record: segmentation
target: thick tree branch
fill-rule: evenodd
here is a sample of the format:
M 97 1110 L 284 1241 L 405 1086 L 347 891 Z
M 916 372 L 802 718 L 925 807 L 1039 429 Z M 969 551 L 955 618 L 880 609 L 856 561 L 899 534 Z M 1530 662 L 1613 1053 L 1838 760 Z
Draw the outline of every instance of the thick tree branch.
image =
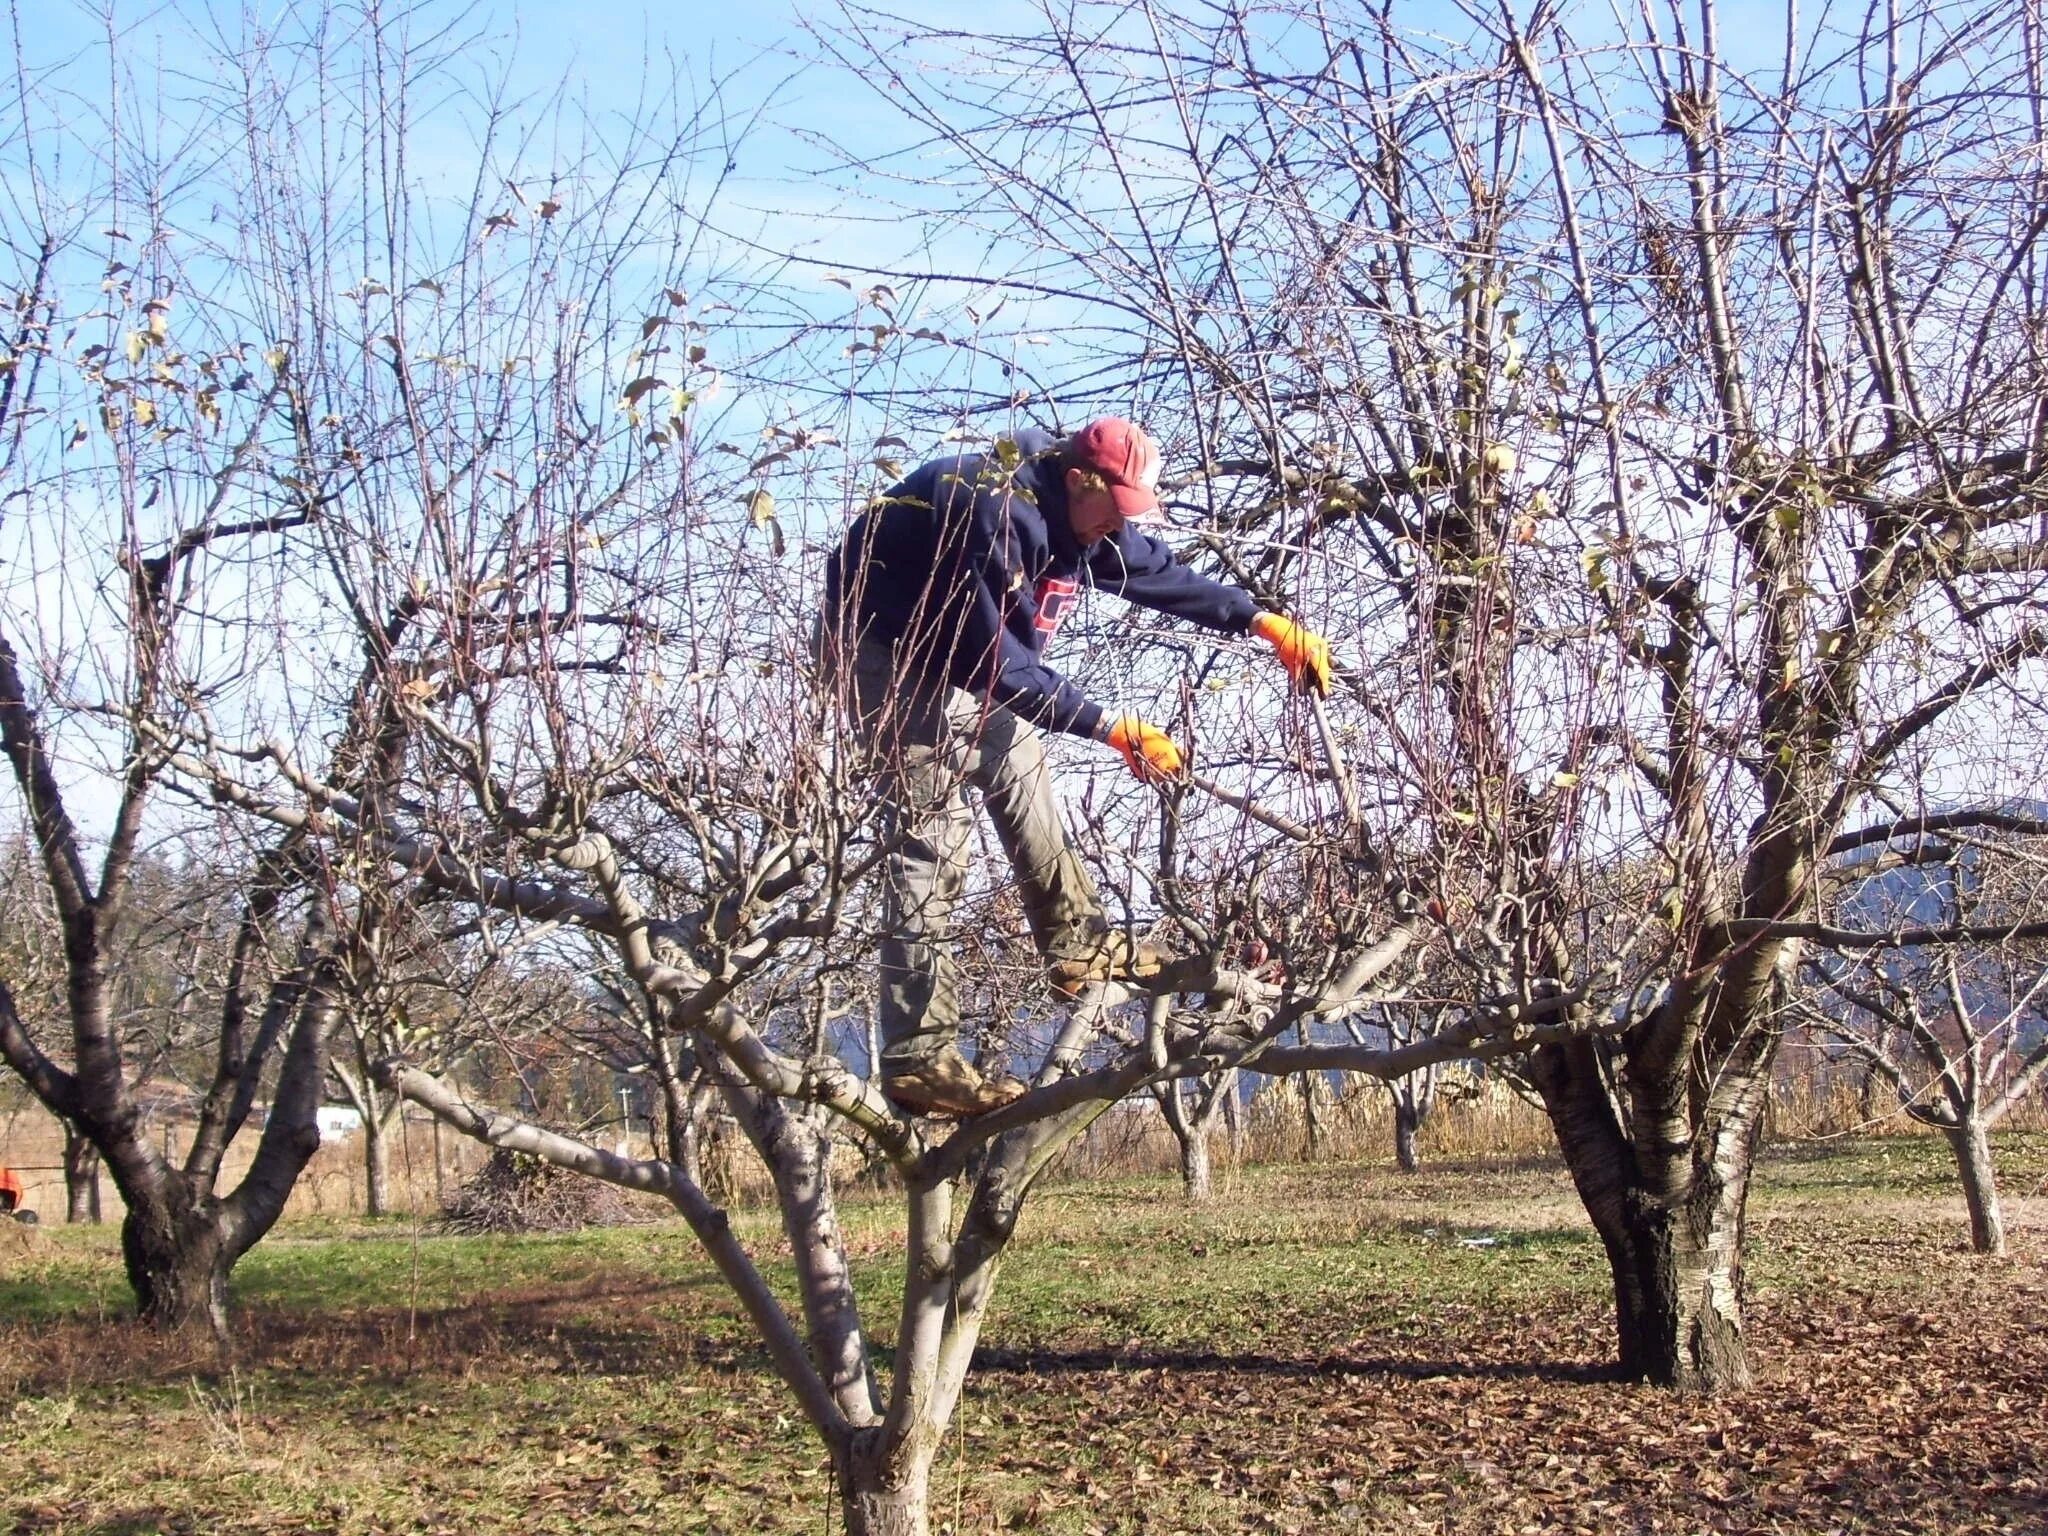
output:
M 1828 846 L 1825 852 L 1830 856 L 1838 856 L 1875 844 L 1886 844 L 1906 838 L 1920 839 L 1963 830 L 2004 831 L 2033 836 L 2048 836 L 2048 818 L 1984 809 L 1972 809 L 1901 818 L 1840 833 Z
M 28 701 L 15 650 L 9 640 L 0 636 L 0 746 L 4 746 L 27 806 L 30 821 L 60 915 L 69 924 L 85 916 L 95 899 L 84 864 L 75 825 L 68 814 L 37 719 Z
M 12 993 L 4 982 L 0 982 L 0 1054 L 52 1113 L 64 1119 L 78 1119 L 83 1108 L 76 1077 L 58 1066 L 41 1050 L 20 1019 Z

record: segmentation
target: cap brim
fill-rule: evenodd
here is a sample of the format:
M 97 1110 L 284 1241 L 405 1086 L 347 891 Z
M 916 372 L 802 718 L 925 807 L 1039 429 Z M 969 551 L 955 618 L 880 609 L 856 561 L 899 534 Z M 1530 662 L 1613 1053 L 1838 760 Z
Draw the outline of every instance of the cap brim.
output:
M 1163 510 L 1156 495 L 1142 488 L 1110 482 L 1108 490 L 1116 510 L 1128 522 L 1164 522 Z

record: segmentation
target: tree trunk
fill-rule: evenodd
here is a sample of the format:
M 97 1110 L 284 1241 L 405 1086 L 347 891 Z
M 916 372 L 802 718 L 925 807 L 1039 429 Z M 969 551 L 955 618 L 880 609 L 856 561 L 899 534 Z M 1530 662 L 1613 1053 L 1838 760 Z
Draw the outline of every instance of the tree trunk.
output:
M 1709 1232 L 1703 1241 L 1686 1214 L 1658 1204 L 1639 1191 L 1630 1191 L 1623 1201 L 1623 1219 L 1616 1231 L 1596 1218 L 1609 1259 L 1616 1295 L 1620 1373 L 1625 1377 L 1689 1391 L 1737 1390 L 1750 1384 L 1751 1372 L 1743 1330 L 1738 1245 L 1727 1232 Z
M 100 1176 L 101 1160 L 97 1149 L 79 1129 L 67 1121 L 65 1127 L 64 1168 L 67 1199 L 67 1223 L 72 1224 L 99 1224 L 102 1220 Z
M 1995 1166 L 1986 1128 L 1982 1120 L 1971 1114 L 1958 1125 L 1944 1129 L 1956 1159 L 1970 1219 L 1972 1250 L 1983 1255 L 2004 1256 L 2006 1249 Z
M 337 1013 L 331 988 L 315 981 L 291 1005 L 297 1014 L 256 1152 L 236 1191 L 224 1199 L 213 1192 L 218 1159 L 206 1163 L 203 1174 L 171 1166 L 148 1149 L 146 1123 L 130 1119 L 99 1142 L 128 1210 L 122 1225 L 123 1256 L 142 1320 L 164 1331 L 181 1330 L 205 1323 L 223 1345 L 228 1339 L 227 1280 L 234 1263 L 275 1224 L 300 1173 L 319 1145 L 316 1112 L 326 1072 L 326 1044 Z
M 1186 1198 L 1192 1204 L 1207 1203 L 1213 1192 L 1209 1135 L 1230 1084 L 1226 1081 L 1202 1086 L 1170 1082 L 1157 1094 L 1163 1118 L 1176 1142 Z M 1189 1085 L 1196 1088 L 1192 1105 L 1187 1090 Z
M 1730 1124 L 1708 1144 L 1721 1148 L 1714 1160 L 1698 1160 L 1682 1139 L 1669 1148 L 1661 1166 L 1663 1183 L 1653 1187 L 1645 1170 L 1653 1155 L 1625 1134 L 1602 1083 L 1594 1041 L 1541 1046 L 1530 1058 L 1530 1076 L 1543 1098 L 1573 1182 L 1606 1250 L 1615 1288 L 1619 1372 L 1624 1378 L 1700 1392 L 1741 1388 L 1751 1380 L 1741 1309 L 1743 1220 L 1755 1122 Z
M 1221 1110 L 1231 1165 L 1235 1167 L 1241 1166 L 1243 1159 L 1245 1132 L 1243 1106 L 1237 1078 L 1237 1069 L 1231 1068 L 1221 1092 Z
M 873 1429 L 856 1432 L 851 1446 L 837 1459 L 845 1536 L 929 1536 L 929 1465 L 923 1458 L 887 1457 L 883 1454 L 883 1430 Z
M 1180 1153 L 1180 1165 L 1186 1197 L 1191 1204 L 1203 1204 L 1211 1199 L 1213 1190 L 1207 1117 L 1177 1136 Z
M 390 1128 L 395 1118 L 377 1113 L 373 1104 L 372 1112 L 364 1116 L 366 1193 L 366 1215 L 381 1218 L 390 1212 L 389 1188 L 390 1180 Z
M 671 1052 L 675 1048 L 669 1039 L 658 1038 L 655 1047 L 657 1073 L 662 1093 L 663 1129 L 667 1160 L 680 1168 L 686 1181 L 700 1189 L 705 1188 L 704 1135 L 707 1118 L 716 1112 L 717 1090 L 688 1046 L 683 1047 L 683 1062 L 679 1065 Z
M 678 1164 L 693 1183 L 703 1188 L 706 1173 L 704 1159 L 706 1136 L 720 1110 L 716 1087 L 707 1082 L 699 1082 L 690 1089 L 686 1101 L 686 1112 L 681 1123 Z
M 847 1536 L 928 1536 L 929 1528 L 927 1488 L 859 1488 L 849 1486 L 842 1495 L 842 1513 Z
M 1320 1075 L 1314 1072 L 1303 1072 L 1299 1077 L 1304 1119 L 1305 1141 L 1304 1161 L 1313 1163 L 1321 1161 L 1323 1139 L 1319 1097 Z M 1303 1035 L 1306 1044 L 1306 1032 L 1304 1028 Z
M 138 1299 L 140 1318 L 161 1331 L 178 1331 L 204 1324 L 223 1343 L 228 1337 L 227 1280 L 232 1261 L 219 1221 L 218 1202 L 209 1196 L 194 1202 L 181 1176 L 170 1175 L 151 1198 L 123 1190 L 129 1207 L 122 1226 L 122 1247 L 128 1278 Z
M 1394 1108 L 1395 1152 L 1398 1166 L 1404 1173 L 1418 1173 L 1420 1165 L 1417 1141 L 1420 1119 L 1416 1106 L 1405 1094 L 1395 1096 Z

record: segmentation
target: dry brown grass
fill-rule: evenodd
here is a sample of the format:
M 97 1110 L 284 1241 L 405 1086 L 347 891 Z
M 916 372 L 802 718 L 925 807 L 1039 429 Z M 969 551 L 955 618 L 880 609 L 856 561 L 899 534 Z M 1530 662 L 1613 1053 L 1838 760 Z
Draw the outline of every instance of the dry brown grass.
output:
M 407 1119 L 402 1134 L 393 1133 L 389 1192 L 394 1214 L 427 1215 L 439 1210 L 443 1193 L 451 1193 L 481 1166 L 489 1150 L 447 1131 L 436 1137 L 434 1126 L 424 1119 Z M 56 1122 L 37 1107 L 0 1117 L 0 1162 L 19 1171 L 25 1188 L 24 1206 L 38 1211 L 45 1222 L 62 1222 L 67 1207 L 62 1169 L 63 1135 Z M 366 1209 L 368 1188 L 361 1134 L 323 1145 L 304 1170 L 287 1204 L 285 1217 L 359 1215 Z M 233 1188 L 253 1158 L 257 1131 L 253 1127 L 232 1145 L 224 1164 L 222 1187 Z M 191 1145 L 192 1127 L 188 1121 L 161 1124 L 155 1133 L 174 1159 Z M 101 1210 L 106 1221 L 118 1220 L 124 1208 L 111 1179 L 101 1176 Z M 441 1173 L 436 1177 L 437 1146 Z
M 1264 1081 L 1243 1110 L 1241 1141 L 1235 1148 L 1220 1122 L 1211 1137 L 1212 1168 L 1220 1185 L 1244 1167 L 1325 1161 L 1378 1167 L 1395 1162 L 1392 1100 L 1375 1080 L 1347 1075 L 1338 1086 L 1318 1078 L 1313 1134 L 1300 1078 Z M 1419 1151 L 1424 1164 L 1499 1162 L 1553 1155 L 1555 1143 L 1544 1115 L 1499 1082 L 1482 1082 L 1469 1097 L 1441 1102 L 1419 1133 Z M 1066 1178 L 1125 1177 L 1174 1173 L 1179 1167 L 1178 1143 L 1151 1102 L 1142 1100 L 1103 1117 L 1061 1164 Z
M 1236 1146 L 1219 1123 L 1211 1139 L 1212 1168 L 1220 1189 L 1246 1167 L 1326 1161 L 1380 1167 L 1395 1162 L 1392 1101 L 1377 1081 L 1346 1074 L 1339 1083 L 1319 1078 L 1312 1135 L 1300 1078 L 1262 1081 L 1243 1112 Z M 1418 1135 L 1423 1166 L 1483 1164 L 1556 1157 L 1555 1139 L 1543 1112 L 1496 1079 L 1467 1082 L 1461 1096 L 1442 1098 Z M 1905 1116 L 1887 1096 L 1872 1103 L 1845 1077 L 1806 1073 L 1773 1084 L 1767 1133 L 1771 1141 L 1830 1141 L 1844 1138 L 1937 1135 Z M 1153 1103 L 1139 1099 L 1104 1115 L 1063 1158 L 1054 1177 L 1068 1181 L 1174 1174 L 1179 1168 L 1178 1146 Z M 415 1217 L 433 1216 L 483 1166 L 489 1150 L 421 1119 L 409 1119 L 391 1151 L 391 1213 Z M 0 1117 L 0 1162 L 21 1171 L 29 1205 L 51 1223 L 63 1220 L 62 1137 L 54 1121 L 33 1107 Z M 286 1217 L 359 1217 L 367 1207 L 362 1137 L 358 1135 L 323 1146 L 308 1165 L 287 1205 Z M 755 1210 L 773 1200 L 767 1175 L 732 1122 L 714 1123 L 704 1145 L 707 1184 L 722 1203 Z M 2006 1117 L 2001 1132 L 2048 1132 L 2048 1096 L 2034 1094 Z M 853 1187 L 868 1162 L 856 1147 L 841 1147 L 835 1165 L 842 1183 Z M 225 1183 L 232 1185 L 253 1153 L 253 1135 L 230 1149 Z M 110 1180 L 102 1179 L 102 1203 L 106 1220 L 118 1220 L 122 1206 Z M 171 1124 L 160 1131 L 173 1153 L 190 1142 L 190 1125 Z M 651 1155 L 642 1133 L 631 1142 L 636 1155 Z

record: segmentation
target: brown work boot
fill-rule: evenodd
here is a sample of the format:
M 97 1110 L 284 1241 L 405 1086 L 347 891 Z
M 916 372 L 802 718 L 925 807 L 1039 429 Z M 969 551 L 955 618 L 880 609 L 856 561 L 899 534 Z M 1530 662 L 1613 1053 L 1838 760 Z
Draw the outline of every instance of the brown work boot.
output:
M 1048 956 L 1048 977 L 1054 993 L 1071 1001 L 1089 984 L 1111 981 L 1146 981 L 1158 975 L 1168 956 L 1150 944 L 1134 943 L 1123 931 L 1104 929 L 1082 931 L 1054 942 Z
M 881 1086 L 884 1096 L 901 1111 L 930 1117 L 964 1119 L 987 1113 L 1018 1099 L 1027 1091 L 1027 1084 L 1004 1074 L 986 1077 L 950 1045 L 925 1060 L 899 1063 L 884 1062 Z

